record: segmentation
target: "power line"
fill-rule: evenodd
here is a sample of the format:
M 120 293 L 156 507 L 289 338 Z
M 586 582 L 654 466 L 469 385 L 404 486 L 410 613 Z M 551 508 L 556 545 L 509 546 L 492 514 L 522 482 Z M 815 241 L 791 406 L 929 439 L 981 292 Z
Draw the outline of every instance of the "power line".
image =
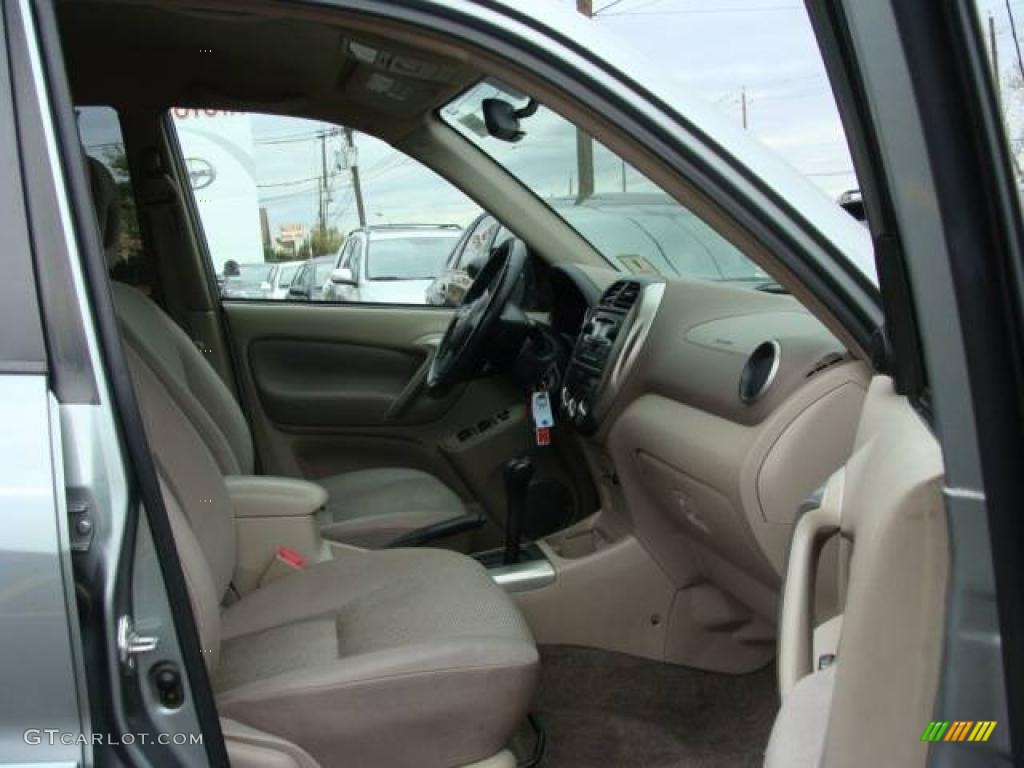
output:
M 609 9 L 623 2 L 623 0 L 610 0 L 612 1 L 598 9 L 593 12 L 593 16 L 596 16 Z
M 322 131 L 318 131 L 275 137 L 260 139 L 256 139 L 254 143 L 260 145 L 268 145 L 294 143 L 318 139 Z
M 1006 0 L 1006 8 L 1009 19 L 1011 31 L 1016 51 L 1017 59 L 1019 67 L 1022 77 L 1024 77 L 1024 58 L 1022 58 L 1021 50 L 1016 31 L 1014 15 L 1009 0 Z
M 257 188 L 270 188 L 288 186 L 293 186 L 321 179 L 319 175 L 313 177 L 276 182 L 257 184 Z

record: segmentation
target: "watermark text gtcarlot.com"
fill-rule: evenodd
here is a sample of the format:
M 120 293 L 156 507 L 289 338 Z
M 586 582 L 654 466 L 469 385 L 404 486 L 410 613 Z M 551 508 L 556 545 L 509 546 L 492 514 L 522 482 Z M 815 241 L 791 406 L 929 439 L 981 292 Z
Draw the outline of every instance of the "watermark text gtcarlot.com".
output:
M 186 733 L 149 733 L 145 732 L 117 734 L 64 732 L 58 729 L 27 729 L 23 735 L 24 742 L 29 745 L 73 745 L 114 746 L 139 744 L 182 745 L 194 745 L 203 743 L 203 734 Z

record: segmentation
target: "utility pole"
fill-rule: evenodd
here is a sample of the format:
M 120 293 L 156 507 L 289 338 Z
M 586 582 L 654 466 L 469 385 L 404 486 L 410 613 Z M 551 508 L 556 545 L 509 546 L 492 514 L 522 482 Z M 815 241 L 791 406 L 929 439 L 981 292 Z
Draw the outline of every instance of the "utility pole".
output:
M 319 221 L 319 226 L 323 243 L 326 230 L 327 206 L 329 202 L 328 193 L 327 165 L 326 158 L 326 139 L 329 131 L 325 130 L 320 133 L 322 168 L 322 174 L 320 182 Z
M 1001 79 L 1000 75 L 997 42 L 994 18 L 991 12 L 988 17 L 988 25 L 992 72 L 997 104 L 1001 113 L 1002 105 Z
M 353 132 L 351 128 L 346 127 L 344 129 L 350 160 L 349 164 L 351 175 L 351 183 L 356 204 L 359 226 L 362 228 L 366 226 L 366 218 L 364 202 L 361 187 L 358 164 L 353 138 Z
M 582 201 L 594 195 L 594 169 L 593 138 L 588 134 L 577 127 L 576 135 L 577 143 L 578 180 L 577 200 Z M 593 0 L 576 0 L 577 10 L 588 18 L 593 18 Z
M 627 190 L 627 173 L 625 161 L 620 159 L 621 167 L 621 190 L 624 194 Z
M 745 131 L 748 127 L 748 119 L 747 98 L 745 86 L 741 86 L 741 104 L 742 126 Z

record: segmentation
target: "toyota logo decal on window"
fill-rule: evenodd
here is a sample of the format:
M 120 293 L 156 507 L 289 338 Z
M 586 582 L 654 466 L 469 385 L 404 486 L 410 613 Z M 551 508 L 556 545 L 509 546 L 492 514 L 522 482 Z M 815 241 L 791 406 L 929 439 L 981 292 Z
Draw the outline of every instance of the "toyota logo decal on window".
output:
M 192 190 L 198 190 L 203 189 L 211 185 L 216 177 L 216 171 L 211 163 L 201 158 L 188 158 L 185 160 Z

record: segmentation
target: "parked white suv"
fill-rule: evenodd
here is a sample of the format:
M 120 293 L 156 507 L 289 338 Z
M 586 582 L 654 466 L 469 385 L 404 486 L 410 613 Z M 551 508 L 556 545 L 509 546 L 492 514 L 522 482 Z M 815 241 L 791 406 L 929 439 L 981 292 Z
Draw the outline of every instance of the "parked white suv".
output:
M 443 270 L 448 256 L 461 235 L 461 228 L 454 225 L 384 225 L 366 227 L 352 231 L 338 253 L 335 268 L 324 288 L 323 300 L 397 304 L 426 304 L 426 289 Z

